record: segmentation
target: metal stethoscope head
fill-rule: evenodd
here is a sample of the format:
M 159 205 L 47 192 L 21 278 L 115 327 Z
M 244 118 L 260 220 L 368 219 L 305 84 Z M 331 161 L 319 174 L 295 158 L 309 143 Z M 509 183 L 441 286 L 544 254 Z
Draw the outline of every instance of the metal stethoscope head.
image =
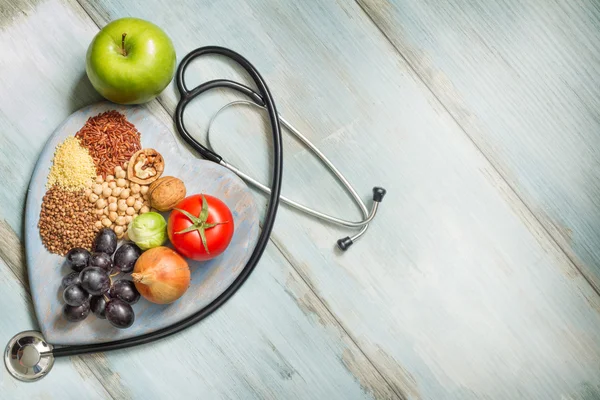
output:
M 279 114 L 278 115 L 279 121 L 283 127 L 291 133 L 307 147 L 335 176 L 343 185 L 363 214 L 363 220 L 359 221 L 350 221 L 335 217 L 313 209 L 290 199 L 284 196 L 280 196 L 280 200 L 291 207 L 316 218 L 336 225 L 351 228 L 361 228 L 355 235 L 342 238 L 337 241 L 338 248 L 345 251 L 368 230 L 368 225 L 374 218 L 377 212 L 379 204 L 387 192 L 383 187 L 373 187 L 373 193 L 371 209 L 369 210 L 356 191 L 349 182 L 325 155 L 309 140 L 290 123 Z M 258 108 L 265 110 L 264 106 L 256 102 L 244 100 L 237 100 L 226 104 L 215 113 L 210 120 L 207 129 L 207 140 L 212 149 L 214 150 L 210 139 L 211 129 L 215 121 L 220 114 L 227 109 L 236 106 L 246 106 Z M 219 163 L 234 172 L 248 183 L 266 193 L 270 195 L 271 191 L 268 187 L 224 160 L 222 158 Z

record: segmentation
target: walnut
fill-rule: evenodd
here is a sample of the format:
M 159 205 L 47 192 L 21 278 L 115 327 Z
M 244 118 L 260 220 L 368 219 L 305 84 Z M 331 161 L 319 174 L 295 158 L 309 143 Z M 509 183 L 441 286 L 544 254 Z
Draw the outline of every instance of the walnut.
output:
M 160 153 L 153 149 L 147 148 L 134 153 L 130 159 L 127 168 L 127 178 L 131 181 L 143 185 L 147 185 L 157 180 L 162 174 L 164 170 L 164 160 Z
M 160 211 L 168 211 L 174 208 L 179 202 L 185 198 L 186 194 L 186 189 L 184 183 L 179 179 L 171 176 L 167 176 L 157 180 L 150 185 L 148 191 L 151 207 L 152 207 Z

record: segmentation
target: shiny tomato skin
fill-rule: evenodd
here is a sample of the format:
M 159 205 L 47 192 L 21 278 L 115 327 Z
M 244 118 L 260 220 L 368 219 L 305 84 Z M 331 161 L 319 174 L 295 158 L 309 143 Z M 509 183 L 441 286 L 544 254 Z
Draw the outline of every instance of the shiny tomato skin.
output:
M 200 233 L 196 230 L 180 234 L 175 234 L 189 227 L 192 223 L 188 217 L 182 213 L 174 209 L 171 213 L 168 222 L 168 236 L 176 251 L 186 258 L 198 261 L 204 261 L 212 259 L 218 256 L 224 252 L 230 243 L 234 232 L 234 222 L 232 213 L 225 203 L 213 196 L 204 194 L 207 202 L 209 211 L 206 223 L 227 222 L 205 230 L 205 234 L 209 253 L 207 253 L 202 243 Z M 186 211 L 197 217 L 199 216 L 202 208 L 202 200 L 201 193 L 184 198 L 175 208 L 181 209 Z

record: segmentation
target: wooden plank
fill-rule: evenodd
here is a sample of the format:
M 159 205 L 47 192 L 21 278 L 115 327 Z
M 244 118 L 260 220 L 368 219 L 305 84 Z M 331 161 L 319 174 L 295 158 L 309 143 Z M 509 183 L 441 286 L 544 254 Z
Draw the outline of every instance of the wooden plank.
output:
M 34 384 L 17 381 L 8 374 L 3 365 L 0 374 L 0 399 L 28 399 L 35 398 L 62 399 L 75 397 L 89 399 L 103 399 L 111 397 L 99 380 L 79 357 L 75 357 L 70 360 L 60 360 L 56 362 L 50 374 L 40 381 Z M 16 329 L 24 330 L 37 329 L 37 324 L 33 318 L 33 307 L 28 293 L 6 263 L 0 258 L 0 293 L 2 293 L 2 310 L 0 314 L 0 341 L 3 350 L 6 343 L 18 332 Z
M 249 283 L 236 295 L 234 300 L 211 318 L 181 334 L 155 344 L 131 350 L 70 359 L 83 378 L 71 373 L 64 383 L 74 381 L 73 396 L 77 394 L 78 385 L 91 397 L 134 398 L 196 398 L 205 394 L 210 398 L 398 398 L 395 393 L 280 253 L 271 246 Z M 39 4 L 25 3 L 9 4 L 18 8 L 3 23 L 0 33 L 0 46 L 16 56 L 12 62 L 0 61 L 0 154 L 0 197 L 2 228 L 2 257 L 11 269 L 3 265 L 1 271 L 20 277 L 25 277 L 18 249 L 22 246 L 16 233 L 21 231 L 23 198 L 34 162 L 44 142 L 60 122 L 78 108 L 97 99 L 84 76 L 84 56 L 86 48 L 97 28 L 77 4 L 69 1 L 50 0 Z M 31 307 L 27 308 L 24 300 L 12 300 L 14 296 L 27 296 L 15 277 L 7 288 L 13 297 L 0 311 L 0 340 L 6 340 L 18 331 L 32 327 Z M 30 396 L 65 397 L 60 386 L 53 388 L 52 382 L 71 371 L 68 360 L 60 360 L 50 376 L 28 388 Z M 2 398 L 20 398 L 20 386 L 2 372 Z M 164 110 L 155 104 L 149 107 L 152 112 L 165 116 Z M 99 389 L 95 378 L 88 379 L 88 371 L 105 387 Z
M 428 2 L 408 0 L 381 1 L 373 0 L 358 0 L 365 10 L 475 143 L 523 200 L 549 232 L 596 288 L 600 290 L 600 232 L 598 200 L 600 193 L 598 169 L 598 145 L 600 126 L 600 57 L 600 7 L 596 0 L 569 1 L 563 0 L 526 0 Z
M 208 44 L 220 44 L 239 50 L 258 66 L 270 85 L 282 112 L 309 135 L 367 196 L 369 188 L 378 183 L 389 189 L 388 197 L 367 236 L 344 255 L 332 251 L 333 243 L 346 232 L 282 210 L 272 239 L 390 383 L 405 398 L 449 399 L 490 398 L 581 398 L 597 391 L 600 354 L 598 296 L 530 212 L 398 54 L 379 33 L 357 5 L 323 0 L 309 3 L 268 3 L 260 1 L 170 2 L 159 0 L 124 2 L 116 1 L 81 2 L 100 26 L 120 16 L 131 15 L 149 19 L 165 27 L 176 43 L 179 59 L 191 49 Z M 331 178 L 320 169 L 319 164 L 297 145 L 289 144 L 286 154 L 285 193 L 336 214 L 357 218 L 357 213 Z M 267 163 L 258 121 L 245 113 L 223 118 L 214 144 L 228 155 L 229 160 L 250 171 L 265 171 Z M 225 99 L 218 93 L 197 101 L 188 114 L 188 124 L 202 139 L 208 118 Z M 216 60 L 201 63 L 191 72 L 190 83 L 237 74 Z M 171 86 L 160 99 L 172 114 L 177 98 Z

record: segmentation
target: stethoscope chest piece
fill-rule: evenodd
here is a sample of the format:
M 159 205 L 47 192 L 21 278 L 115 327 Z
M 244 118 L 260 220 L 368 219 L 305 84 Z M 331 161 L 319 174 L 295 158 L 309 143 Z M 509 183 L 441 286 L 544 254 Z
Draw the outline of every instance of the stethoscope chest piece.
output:
M 22 381 L 30 382 L 38 380 L 45 376 L 52 368 L 54 364 L 54 357 L 52 353 L 53 346 L 45 341 L 41 333 L 36 331 L 24 331 L 13 337 L 9 342 L 5 350 L 4 359 L 6 367 L 9 372 L 13 377 Z

